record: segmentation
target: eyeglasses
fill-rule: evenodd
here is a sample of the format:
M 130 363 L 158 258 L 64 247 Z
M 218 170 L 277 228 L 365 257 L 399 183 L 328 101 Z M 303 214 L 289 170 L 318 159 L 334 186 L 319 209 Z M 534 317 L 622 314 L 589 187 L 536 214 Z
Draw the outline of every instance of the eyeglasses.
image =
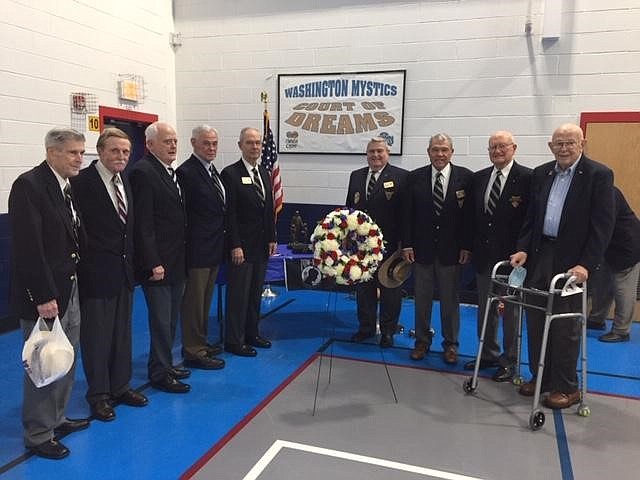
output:
M 488 151 L 493 152 L 499 150 L 504 150 L 513 145 L 515 145 L 512 143 L 501 143 L 496 145 L 490 146 L 488 147 Z
M 555 150 L 560 150 L 565 147 L 568 149 L 572 149 L 572 148 L 576 147 L 577 143 L 575 140 L 569 140 L 567 141 L 555 141 L 550 143 L 551 148 Z

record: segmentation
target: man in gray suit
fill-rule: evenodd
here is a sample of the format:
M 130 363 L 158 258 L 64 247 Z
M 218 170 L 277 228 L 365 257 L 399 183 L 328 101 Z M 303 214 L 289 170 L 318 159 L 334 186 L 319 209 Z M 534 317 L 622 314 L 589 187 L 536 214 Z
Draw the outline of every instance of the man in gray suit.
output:
M 79 238 L 82 233 L 79 213 L 72 199 L 69 178 L 78 175 L 84 154 L 84 135 L 70 128 L 53 128 L 45 136 L 46 160 L 31 170 L 19 176 L 13 184 L 9 198 L 9 213 L 11 228 L 11 284 L 10 301 L 13 314 L 19 318 L 25 339 L 29 336 L 38 318 L 43 317 L 50 325 L 50 320 L 58 316 L 70 343 L 77 349 L 80 331 L 80 315 L 76 269 L 79 256 Z M 25 446 L 41 458 L 59 459 L 66 457 L 71 451 L 57 439 L 62 435 L 89 427 L 89 420 L 70 420 L 63 415 L 74 385 L 75 361 L 70 371 L 60 380 L 38 389 L 27 375 L 24 379 L 23 421 Z

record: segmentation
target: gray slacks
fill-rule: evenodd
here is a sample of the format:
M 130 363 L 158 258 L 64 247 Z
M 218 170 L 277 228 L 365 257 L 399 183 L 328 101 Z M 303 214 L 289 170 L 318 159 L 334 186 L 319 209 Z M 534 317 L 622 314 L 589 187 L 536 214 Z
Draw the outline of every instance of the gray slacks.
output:
M 181 318 L 183 354 L 185 359 L 194 360 L 207 354 L 209 315 L 219 266 L 204 268 L 190 268 L 188 272 L 182 304 Z
M 498 333 L 499 317 L 497 309 L 498 306 L 496 301 L 494 301 L 488 313 L 483 349 L 481 356 L 481 360 L 490 361 L 498 361 L 502 366 L 506 367 L 515 364 L 516 360 L 516 346 L 518 318 L 518 307 L 511 303 L 505 302 L 503 317 L 503 353 L 500 355 L 500 347 L 498 343 Z M 490 272 L 485 272 L 476 274 L 476 280 L 478 295 L 477 328 L 478 339 L 480 338 L 482 325 L 491 284 Z
M 51 440 L 54 435 L 53 429 L 65 421 L 65 410 L 70 397 L 74 381 L 76 363 L 75 358 L 71 369 L 65 376 L 55 382 L 41 388 L 36 387 L 25 372 L 23 386 L 23 400 L 22 419 L 24 431 L 24 442 L 26 447 L 32 447 Z M 81 319 L 77 286 L 75 281 L 65 314 L 60 320 L 63 329 L 77 354 L 80 332 L 80 323 Z M 24 339 L 27 339 L 35 325 L 34 321 L 20 319 Z
M 458 338 L 460 321 L 459 306 L 459 293 L 458 289 L 460 273 L 460 265 L 443 265 L 436 259 L 434 263 L 429 265 L 417 263 L 413 264 L 415 300 L 415 326 L 416 342 L 422 342 L 430 346 L 432 339 L 430 335 L 432 307 L 435 285 L 437 284 L 440 300 L 440 311 L 442 334 L 444 338 L 443 347 L 458 346 Z
M 184 288 L 184 282 L 178 282 L 171 285 L 143 285 L 143 291 L 148 309 L 148 317 L 151 341 L 148 364 L 148 377 L 153 382 L 162 380 L 167 374 L 173 363 L 172 351 Z

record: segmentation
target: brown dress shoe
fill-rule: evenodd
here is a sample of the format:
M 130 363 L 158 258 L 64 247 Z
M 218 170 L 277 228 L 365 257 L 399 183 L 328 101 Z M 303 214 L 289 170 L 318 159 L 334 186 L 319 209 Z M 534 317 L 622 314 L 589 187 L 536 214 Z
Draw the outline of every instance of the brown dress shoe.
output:
M 567 408 L 575 404 L 580 402 L 581 394 L 579 390 L 568 394 L 560 392 L 555 391 L 550 394 L 544 401 L 544 405 L 549 408 L 554 409 L 562 409 Z
M 426 343 L 420 342 L 416 342 L 414 348 L 410 353 L 410 357 L 412 360 L 419 361 L 424 359 L 429 348 Z
M 457 360 L 458 356 L 456 347 L 452 345 L 450 345 L 445 348 L 443 355 L 444 362 L 448 364 L 453 364 L 457 363 Z
M 529 397 L 533 396 L 535 392 L 536 378 L 535 380 L 535 377 L 528 382 L 521 384 L 517 392 L 521 395 Z

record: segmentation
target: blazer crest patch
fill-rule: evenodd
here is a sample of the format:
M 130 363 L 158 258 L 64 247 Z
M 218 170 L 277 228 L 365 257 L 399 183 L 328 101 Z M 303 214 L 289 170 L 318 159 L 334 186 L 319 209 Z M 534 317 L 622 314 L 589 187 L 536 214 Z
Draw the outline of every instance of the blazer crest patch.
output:
M 515 195 L 511 196 L 509 201 L 513 208 L 518 208 L 522 202 L 522 197 L 518 195 Z

